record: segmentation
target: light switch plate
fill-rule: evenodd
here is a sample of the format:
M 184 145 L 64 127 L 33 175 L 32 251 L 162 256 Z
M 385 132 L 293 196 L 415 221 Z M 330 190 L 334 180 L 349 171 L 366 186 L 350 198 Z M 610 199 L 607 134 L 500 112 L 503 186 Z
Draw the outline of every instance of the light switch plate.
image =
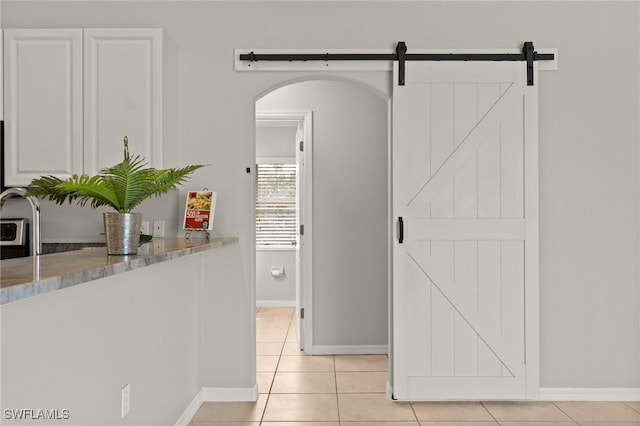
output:
M 165 234 L 164 227 L 165 223 L 164 220 L 154 220 L 153 223 L 153 237 L 162 238 L 163 238 Z

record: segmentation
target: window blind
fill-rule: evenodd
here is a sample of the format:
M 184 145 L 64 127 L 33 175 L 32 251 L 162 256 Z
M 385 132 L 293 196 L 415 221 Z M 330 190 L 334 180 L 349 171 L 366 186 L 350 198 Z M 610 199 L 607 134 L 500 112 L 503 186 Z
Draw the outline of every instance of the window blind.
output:
M 289 249 L 294 247 L 296 237 L 296 164 L 258 164 L 256 170 L 256 248 Z

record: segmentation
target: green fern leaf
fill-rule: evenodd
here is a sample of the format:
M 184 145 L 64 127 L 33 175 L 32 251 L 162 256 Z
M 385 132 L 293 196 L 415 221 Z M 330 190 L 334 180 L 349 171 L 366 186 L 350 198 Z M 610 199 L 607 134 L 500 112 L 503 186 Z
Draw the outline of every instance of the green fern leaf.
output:
M 54 201 L 58 204 L 62 204 L 66 201 L 74 202 L 84 207 L 88 201 L 92 208 L 107 206 L 121 213 L 129 213 L 137 206 L 149 197 L 162 195 L 188 180 L 188 176 L 204 165 L 194 165 L 176 169 L 158 169 L 146 167 L 145 160 L 137 156 L 110 167 L 102 169 L 99 174 L 91 177 L 84 175 L 74 175 L 66 180 L 62 180 L 53 176 L 45 176 L 33 180 L 27 189 L 29 194 Z

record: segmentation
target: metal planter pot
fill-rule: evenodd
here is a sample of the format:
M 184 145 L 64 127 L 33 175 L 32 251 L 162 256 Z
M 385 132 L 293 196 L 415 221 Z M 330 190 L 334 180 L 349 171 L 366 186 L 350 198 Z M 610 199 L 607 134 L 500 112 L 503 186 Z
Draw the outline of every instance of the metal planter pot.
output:
M 128 213 L 106 212 L 103 213 L 106 241 L 107 255 L 132 255 L 137 254 L 139 244 L 142 220 L 142 213 Z

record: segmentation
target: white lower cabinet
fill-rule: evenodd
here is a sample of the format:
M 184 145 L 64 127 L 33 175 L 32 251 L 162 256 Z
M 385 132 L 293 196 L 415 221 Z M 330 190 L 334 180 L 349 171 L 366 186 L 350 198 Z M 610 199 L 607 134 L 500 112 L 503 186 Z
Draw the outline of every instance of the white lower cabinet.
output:
M 4 31 L 4 83 L 5 153 L 4 174 L 6 186 L 23 186 L 41 175 L 52 175 L 64 178 L 76 173 L 94 174 L 101 168 L 115 164 L 123 159 L 123 137 L 128 136 L 131 154 L 145 156 L 151 166 L 162 167 L 162 29 L 10 29 Z

